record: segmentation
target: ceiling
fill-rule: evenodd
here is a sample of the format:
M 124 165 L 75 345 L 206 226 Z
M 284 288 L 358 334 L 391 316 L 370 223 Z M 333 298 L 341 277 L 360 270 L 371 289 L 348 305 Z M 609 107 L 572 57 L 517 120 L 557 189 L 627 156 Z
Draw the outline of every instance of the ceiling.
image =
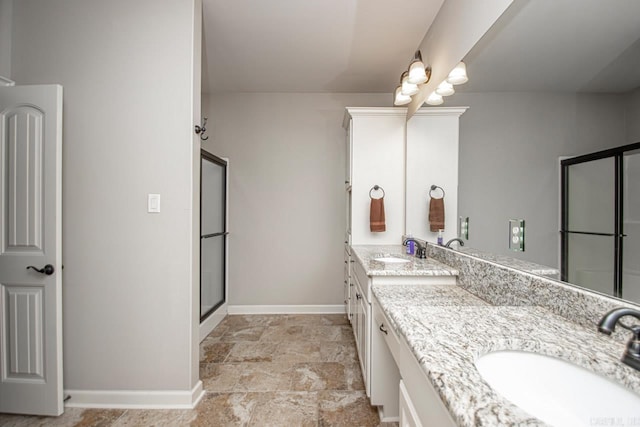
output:
M 618 0 L 614 2 L 597 0 L 516 0 L 513 5 L 484 36 L 469 53 L 465 59 L 470 79 L 469 83 L 458 88 L 462 92 L 517 91 L 598 92 L 622 93 L 640 87 L 640 0 Z
M 203 92 L 208 93 L 235 92 L 324 92 L 391 93 L 434 19 L 444 0 L 262 0 L 203 0 Z M 625 92 L 640 86 L 640 0 L 516 0 L 465 58 L 471 81 L 456 89 L 463 92 L 516 91 L 606 92 Z
M 203 0 L 203 93 L 235 92 L 393 92 L 398 83 L 401 72 L 407 68 L 415 50 L 420 44 L 444 0 L 239 0 Z

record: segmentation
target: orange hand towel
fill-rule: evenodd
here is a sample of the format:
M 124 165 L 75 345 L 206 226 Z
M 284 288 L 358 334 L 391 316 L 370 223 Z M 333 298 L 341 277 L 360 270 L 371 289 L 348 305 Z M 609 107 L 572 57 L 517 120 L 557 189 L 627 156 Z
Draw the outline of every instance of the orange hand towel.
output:
M 370 232 L 386 232 L 384 203 L 383 198 L 375 199 L 372 198 L 370 208 Z
M 429 205 L 429 212 L 430 232 L 436 232 L 440 230 L 444 230 L 445 226 L 444 202 L 444 198 L 431 198 Z

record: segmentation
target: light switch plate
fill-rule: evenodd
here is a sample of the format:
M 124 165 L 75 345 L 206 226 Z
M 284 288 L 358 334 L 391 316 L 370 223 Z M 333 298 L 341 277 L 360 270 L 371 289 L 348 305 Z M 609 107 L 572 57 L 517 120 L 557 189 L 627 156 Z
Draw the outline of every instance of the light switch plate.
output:
M 515 251 L 525 251 L 525 221 L 518 219 L 509 219 L 509 249 Z
M 148 194 L 148 213 L 160 213 L 160 194 Z

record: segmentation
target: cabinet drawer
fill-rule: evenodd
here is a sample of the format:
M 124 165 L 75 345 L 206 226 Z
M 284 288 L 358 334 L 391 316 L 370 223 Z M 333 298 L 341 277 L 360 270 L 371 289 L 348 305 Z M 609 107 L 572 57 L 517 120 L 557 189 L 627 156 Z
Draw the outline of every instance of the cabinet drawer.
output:
M 364 292 L 365 301 L 369 304 L 371 303 L 370 289 L 369 282 L 369 278 L 366 273 L 360 262 L 352 263 L 352 275 L 357 278 Z
M 376 298 L 374 296 L 372 305 L 373 319 L 372 329 L 374 333 L 379 333 L 383 329 L 388 333 L 383 333 L 384 339 L 393 357 L 396 361 L 399 360 L 399 349 L 400 343 L 395 331 L 391 326 L 386 316 L 383 312 Z

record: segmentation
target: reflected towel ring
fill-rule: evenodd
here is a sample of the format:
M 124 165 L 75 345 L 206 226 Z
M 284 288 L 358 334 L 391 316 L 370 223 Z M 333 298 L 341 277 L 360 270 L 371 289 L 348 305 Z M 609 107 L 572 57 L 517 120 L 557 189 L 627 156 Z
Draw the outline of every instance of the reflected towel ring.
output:
M 442 193 L 442 198 L 444 198 L 445 194 L 445 192 L 443 188 L 439 186 L 435 185 L 431 185 L 429 193 L 429 195 L 432 199 L 433 198 L 432 193 L 435 190 L 439 189 Z
M 384 198 L 385 196 L 385 192 L 383 188 L 377 185 L 374 185 L 370 190 L 369 194 L 370 198 L 372 198 L 373 200 L 372 192 L 375 191 L 379 190 L 382 191 L 382 197 L 380 198 Z

